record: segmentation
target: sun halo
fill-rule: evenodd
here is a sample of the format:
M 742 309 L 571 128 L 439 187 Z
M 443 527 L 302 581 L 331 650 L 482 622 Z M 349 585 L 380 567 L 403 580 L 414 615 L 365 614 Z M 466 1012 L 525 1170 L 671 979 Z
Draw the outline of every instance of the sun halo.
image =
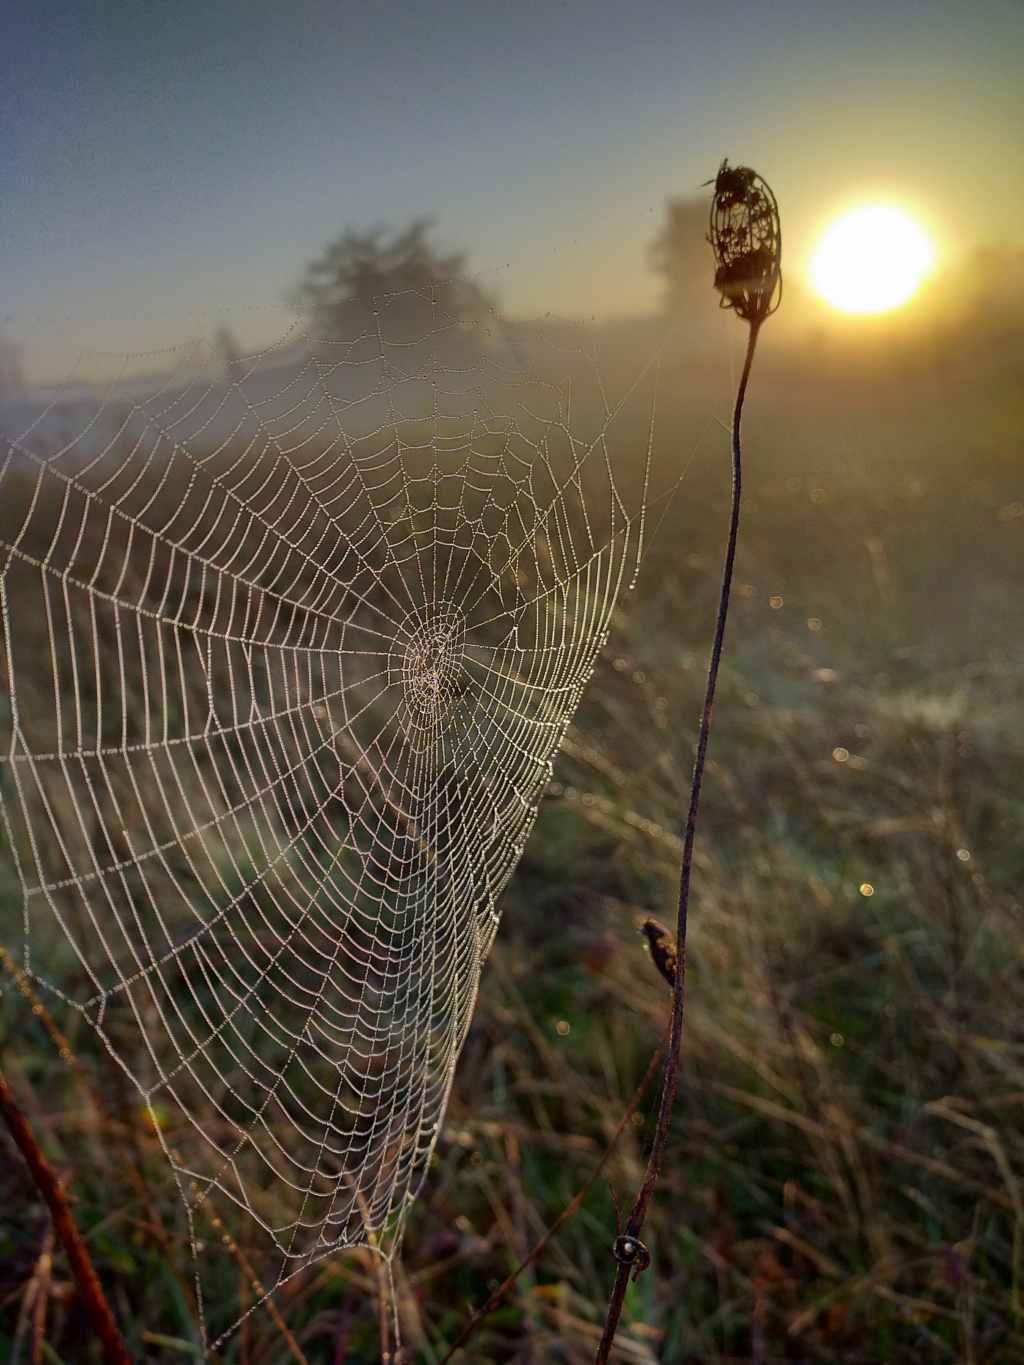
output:
M 811 280 L 818 295 L 839 312 L 864 315 L 888 312 L 912 300 L 934 262 L 934 248 L 917 222 L 906 211 L 884 204 L 865 204 L 845 212 L 823 232 L 811 261 Z

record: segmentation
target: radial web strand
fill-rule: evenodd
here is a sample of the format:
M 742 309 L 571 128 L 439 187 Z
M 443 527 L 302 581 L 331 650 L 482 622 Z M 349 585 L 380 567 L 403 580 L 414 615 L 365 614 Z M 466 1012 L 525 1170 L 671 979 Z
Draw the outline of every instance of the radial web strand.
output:
M 531 830 L 556 752 L 640 555 L 652 390 L 644 378 L 613 405 L 576 334 L 438 316 L 420 336 L 389 332 L 379 313 L 333 341 L 296 326 L 265 352 L 229 361 L 203 342 L 151 361 L 150 377 L 128 364 L 109 382 L 82 379 L 4 407 L 0 507 L 3 693 L 0 697 L 0 797 L 10 881 L 2 909 L 2 941 L 37 988 L 81 1017 L 137 1089 L 180 1185 L 201 1285 L 207 1257 L 224 1254 L 211 1212 L 258 1260 L 264 1293 L 332 1250 L 369 1243 L 388 1256 L 435 1145 L 504 889 Z M 209 1311 L 208 1342 L 231 1328 L 230 1315 Z M 613 445 L 628 407 L 628 439 Z

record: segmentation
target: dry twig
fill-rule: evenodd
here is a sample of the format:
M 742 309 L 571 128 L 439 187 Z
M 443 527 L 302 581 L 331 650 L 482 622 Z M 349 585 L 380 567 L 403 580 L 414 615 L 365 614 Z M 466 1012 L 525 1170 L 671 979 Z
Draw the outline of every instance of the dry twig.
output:
M 741 496 L 740 424 L 742 408 L 760 327 L 777 307 L 781 294 L 781 232 L 776 201 L 770 189 L 753 170 L 745 167 L 730 168 L 726 159 L 718 169 L 708 231 L 716 263 L 714 286 L 722 294 L 722 306 L 733 308 L 749 326 L 748 344 L 734 407 L 732 426 L 732 487 L 731 514 L 715 632 L 710 658 L 683 843 L 677 914 L 677 942 L 670 1041 L 662 1099 L 647 1172 L 623 1231 L 612 1245 L 618 1265 L 595 1365 L 604 1365 L 613 1345 L 629 1279 L 648 1267 L 650 1257 L 640 1238 L 665 1150 L 678 1077 L 684 1004 L 687 918 L 694 837 L 718 671 L 721 658 L 737 542 Z

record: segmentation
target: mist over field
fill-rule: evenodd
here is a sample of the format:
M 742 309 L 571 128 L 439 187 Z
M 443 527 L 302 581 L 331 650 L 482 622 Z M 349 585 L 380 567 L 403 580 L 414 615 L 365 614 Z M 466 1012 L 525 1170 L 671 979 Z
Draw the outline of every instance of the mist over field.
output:
M 225 1363 L 378 1361 L 381 1284 L 366 1244 L 325 1257 L 313 1215 L 295 1220 L 293 1274 L 279 1264 L 295 1190 L 324 1206 L 338 1240 L 392 1232 L 390 1207 L 414 1191 L 391 1292 L 409 1360 L 438 1362 L 465 1322 L 584 1185 L 627 1108 L 665 1025 L 670 997 L 636 928 L 647 915 L 674 923 L 680 838 L 728 517 L 728 427 L 745 330 L 716 306 L 702 226 L 661 273 L 664 308 L 612 321 L 504 314 L 501 294 L 413 225 L 408 232 L 339 238 L 345 290 L 311 266 L 286 330 L 242 342 L 220 318 L 169 354 L 86 357 L 65 384 L 21 372 L 14 333 L 0 360 L 4 559 L 0 1050 L 20 1102 L 62 1172 L 134 1362 L 192 1358 L 273 1288 L 277 1317 L 261 1306 L 217 1348 Z M 1024 983 L 1024 741 L 1020 722 L 1024 655 L 1024 257 L 1010 249 L 980 252 L 913 310 L 852 322 L 795 309 L 766 325 L 748 396 L 740 547 L 697 844 L 681 1096 L 646 1239 L 654 1264 L 628 1291 L 621 1360 L 1009 1361 L 1019 1353 Z M 641 1178 L 658 1099 L 652 1084 L 582 1206 L 457 1359 L 529 1363 L 591 1359 L 614 1266 L 607 1248 Z M 294 906 L 379 908 L 397 945 L 403 895 L 424 924 L 436 909 L 451 1000 L 414 1051 L 415 1008 L 390 1031 L 380 1005 L 367 1044 L 359 999 L 383 1000 L 398 976 L 357 942 L 317 976 L 318 936 L 257 969 L 266 940 L 289 944 Z M 1 1133 L 0 1346 L 27 1360 L 40 1303 L 52 1356 L 70 1364 L 96 1358 L 60 1254 L 40 1281 L 53 1233 L 17 1153 Z M 337 1180 L 319 1064 L 365 1047 L 365 1069 L 332 1096 L 373 1176 Z M 242 1018 L 238 1056 L 210 1023 L 248 972 L 279 1001 Z M 593 676 L 526 667 L 582 641 L 595 637 Z M 415 588 L 428 600 L 478 608 L 419 633 Z M 192 932 L 213 926 L 219 976 L 191 970 Z M 388 1080 L 406 1096 L 401 1122 L 376 1128 Z M 463 678 L 452 665 L 459 631 L 483 625 Z M 327 983 L 329 1010 L 308 1029 L 301 1000 Z M 458 741 L 431 730 L 441 712 L 470 717 Z M 562 735 L 550 780 L 534 734 Z M 275 1161 L 316 1171 L 289 1191 Z M 279 869 L 268 827 L 300 854 Z M 400 729 L 417 756 L 406 770 L 394 761 Z M 189 1179 L 210 1184 L 209 1209 L 190 1194 Z M 467 894 L 443 899 L 444 870 Z M 230 913 L 246 931 L 216 938 Z

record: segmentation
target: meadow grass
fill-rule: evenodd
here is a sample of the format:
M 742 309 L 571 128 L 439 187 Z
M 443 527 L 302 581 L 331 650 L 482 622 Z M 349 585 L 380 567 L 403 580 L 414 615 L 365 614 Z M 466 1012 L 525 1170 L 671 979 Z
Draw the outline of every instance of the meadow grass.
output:
M 616 1361 L 1024 1361 L 1024 946 L 1024 739 L 1020 727 L 1023 516 L 1012 432 L 1020 398 L 924 367 L 912 373 L 829 374 L 769 351 L 753 387 L 747 434 L 747 502 L 696 849 L 683 1081 L 661 1179 L 645 1232 L 653 1266 L 629 1288 Z M 434 1163 L 410 1219 L 394 1291 L 410 1359 L 436 1362 L 467 1319 L 579 1190 L 608 1142 L 663 1031 L 671 998 L 636 929 L 643 916 L 673 919 L 682 817 L 715 599 L 728 484 L 723 435 L 703 449 L 652 540 L 637 589 L 624 604 L 567 742 L 540 820 L 509 892 Z M 53 1163 L 66 1175 L 76 1211 L 134 1363 L 195 1359 L 196 1325 L 185 1225 L 160 1148 L 132 1092 L 76 1032 L 66 1040 L 87 1062 L 98 1101 L 55 1047 L 44 1016 L 5 976 L 0 1039 L 5 1069 Z M 539 1365 L 592 1361 L 613 1272 L 614 1194 L 626 1209 L 641 1179 L 658 1096 L 653 1086 L 590 1195 L 457 1359 Z M 245 1365 L 379 1360 L 376 1274 L 366 1254 L 327 1259 L 285 1287 L 275 1301 L 289 1334 L 264 1310 L 249 1319 L 221 1357 Z M 15 1154 L 0 1135 L 0 1356 L 27 1359 L 28 1320 L 39 1301 L 47 1220 Z M 56 1249 L 41 1358 L 74 1365 L 99 1359 Z M 662 382 L 661 440 L 683 432 L 687 385 Z M 234 1314 L 247 1291 L 244 1265 L 225 1250 L 217 1287 Z

